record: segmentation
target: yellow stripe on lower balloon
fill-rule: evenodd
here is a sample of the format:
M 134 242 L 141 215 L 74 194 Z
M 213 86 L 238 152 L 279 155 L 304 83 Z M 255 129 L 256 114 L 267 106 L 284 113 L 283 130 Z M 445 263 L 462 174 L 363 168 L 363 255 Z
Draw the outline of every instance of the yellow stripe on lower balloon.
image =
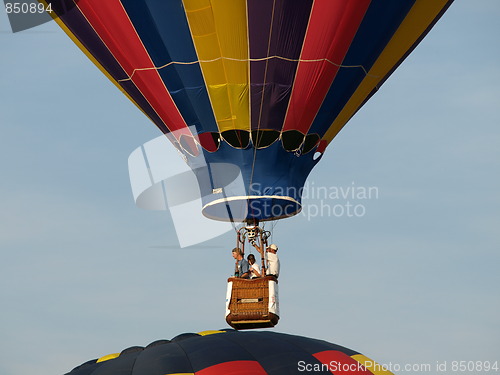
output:
M 207 331 L 198 332 L 199 335 L 204 336 L 210 335 L 214 334 L 225 333 L 225 331 L 215 330 L 205 330 Z
M 190 29 L 217 123 L 220 131 L 235 129 L 249 130 L 249 73 L 246 4 L 246 0 L 183 0 Z
M 361 354 L 357 354 L 350 357 L 362 364 L 368 371 L 375 375 L 394 375 L 393 373 L 387 370 L 381 365 Z
M 98 363 L 106 361 L 113 359 L 114 359 L 120 356 L 120 353 L 114 353 L 102 357 L 97 360 L 96 363 Z
M 372 91 L 403 57 L 416 42 L 449 2 L 449 0 L 419 0 L 414 5 L 386 47 L 351 98 L 325 134 L 323 139 L 329 142 L 333 139 L 347 122 L 356 112 Z

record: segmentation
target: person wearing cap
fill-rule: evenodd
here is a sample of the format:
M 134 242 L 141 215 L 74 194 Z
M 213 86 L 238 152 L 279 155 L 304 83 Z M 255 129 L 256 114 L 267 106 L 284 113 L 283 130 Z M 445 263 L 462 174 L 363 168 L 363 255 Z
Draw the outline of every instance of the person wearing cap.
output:
M 237 247 L 232 250 L 232 255 L 235 260 L 236 260 L 235 267 L 235 277 L 245 278 L 249 278 L 250 273 L 249 270 L 249 265 L 246 259 L 244 258 L 242 250 Z
M 266 276 L 273 276 L 278 277 L 280 270 L 280 262 L 277 254 L 278 248 L 276 244 L 272 244 L 266 248 L 265 257 L 267 265 Z M 255 243 L 252 244 L 260 254 L 263 255 L 263 249 Z

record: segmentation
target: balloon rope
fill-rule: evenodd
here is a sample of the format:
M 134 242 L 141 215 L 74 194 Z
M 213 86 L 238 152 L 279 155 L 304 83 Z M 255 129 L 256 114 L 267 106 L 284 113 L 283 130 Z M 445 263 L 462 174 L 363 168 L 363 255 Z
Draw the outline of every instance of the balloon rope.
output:
M 293 59 L 281 56 L 276 55 L 260 58 L 254 58 L 240 59 L 228 57 L 223 56 L 208 60 L 198 60 L 190 62 L 183 62 L 173 61 L 161 66 L 157 67 L 135 68 L 129 78 L 118 80 L 120 82 L 128 81 L 132 79 L 136 72 L 141 71 L 156 70 L 160 70 L 165 68 L 171 65 L 192 65 L 202 63 L 209 63 L 221 60 L 227 60 L 241 62 L 250 62 L 267 61 L 273 59 L 278 59 L 293 62 L 311 63 L 318 62 L 326 62 L 334 66 L 341 68 L 359 68 L 363 70 L 365 76 L 377 77 L 379 76 L 368 74 L 366 68 L 362 65 L 350 65 L 338 64 L 326 58 L 312 59 Z

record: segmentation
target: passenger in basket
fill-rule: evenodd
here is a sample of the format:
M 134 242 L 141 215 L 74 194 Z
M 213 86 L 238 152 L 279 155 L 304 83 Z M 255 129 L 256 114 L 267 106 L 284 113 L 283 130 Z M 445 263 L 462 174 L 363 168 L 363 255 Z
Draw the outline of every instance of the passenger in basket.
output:
M 253 279 L 259 277 L 261 277 L 261 273 L 259 265 L 256 262 L 255 257 L 253 254 L 249 254 L 247 258 L 247 259 L 250 266 L 249 272 L 250 270 L 250 278 Z
M 234 248 L 232 251 L 232 255 L 235 260 L 236 260 L 235 267 L 235 277 L 245 278 L 249 278 L 250 274 L 249 270 L 249 266 L 248 261 L 244 259 L 242 250 L 239 248 Z
M 277 254 L 278 248 L 276 244 L 272 244 L 266 248 L 265 258 L 267 262 L 267 266 L 266 275 L 269 276 L 273 276 L 278 277 L 280 270 L 280 262 Z M 259 246 L 255 243 L 252 244 L 260 254 L 263 255 L 263 248 Z

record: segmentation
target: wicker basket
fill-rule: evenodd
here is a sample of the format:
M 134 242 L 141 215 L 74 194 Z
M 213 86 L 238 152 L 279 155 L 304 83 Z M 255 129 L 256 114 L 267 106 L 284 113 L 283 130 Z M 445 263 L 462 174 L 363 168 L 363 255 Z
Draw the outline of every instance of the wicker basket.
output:
M 269 311 L 269 282 L 273 281 L 277 283 L 276 277 L 272 276 L 252 279 L 230 278 L 227 280 L 232 283 L 231 297 L 229 303 L 229 307 L 230 313 L 226 316 L 226 320 L 229 325 L 236 329 L 244 329 L 274 327 L 278 322 L 279 316 Z

